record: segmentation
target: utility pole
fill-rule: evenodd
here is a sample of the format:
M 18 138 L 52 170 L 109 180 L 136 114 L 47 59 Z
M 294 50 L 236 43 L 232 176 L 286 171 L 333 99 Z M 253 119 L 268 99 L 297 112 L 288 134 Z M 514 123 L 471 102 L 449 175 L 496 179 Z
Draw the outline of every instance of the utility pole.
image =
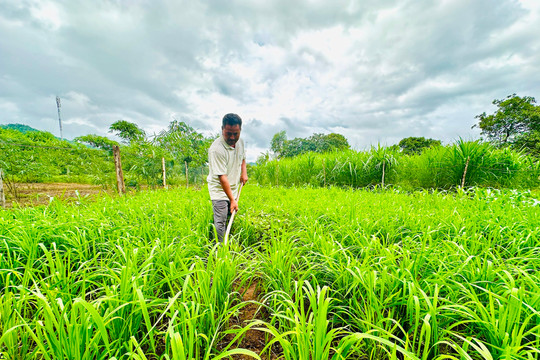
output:
M 59 121 L 60 135 L 62 141 L 63 139 L 62 125 L 61 118 L 60 108 L 61 106 L 60 97 L 58 96 L 56 96 L 56 100 L 58 112 L 58 119 Z

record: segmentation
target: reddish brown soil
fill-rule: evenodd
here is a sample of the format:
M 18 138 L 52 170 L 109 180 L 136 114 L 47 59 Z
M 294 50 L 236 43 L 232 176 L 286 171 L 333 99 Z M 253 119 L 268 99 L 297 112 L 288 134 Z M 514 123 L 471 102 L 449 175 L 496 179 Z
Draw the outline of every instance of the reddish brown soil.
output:
M 70 201 L 76 200 L 80 197 L 93 196 L 107 192 L 99 185 L 95 185 L 71 183 L 18 183 L 12 185 L 10 189 L 4 184 L 4 189 L 6 200 L 6 208 L 13 207 L 14 203 L 25 206 L 48 204 L 52 197 L 59 199 Z M 16 189 L 13 192 L 12 188 Z
M 241 287 L 236 289 L 242 296 L 242 302 L 251 302 L 241 309 L 239 315 L 235 318 L 230 320 L 229 327 L 244 327 L 254 320 L 265 320 L 266 312 L 259 310 L 260 306 L 258 303 L 260 295 L 260 287 L 258 281 L 253 281 L 245 287 Z M 249 329 L 246 333 L 241 342 L 233 347 L 246 349 L 250 350 L 260 355 L 263 360 L 271 360 L 275 359 L 279 356 L 273 351 L 270 357 L 267 350 L 262 356 L 261 352 L 266 345 L 268 335 L 262 331 L 253 329 Z M 235 355 L 230 358 L 237 360 L 253 360 L 253 358 L 245 355 Z M 224 345 L 228 344 L 234 337 L 231 333 L 224 340 Z

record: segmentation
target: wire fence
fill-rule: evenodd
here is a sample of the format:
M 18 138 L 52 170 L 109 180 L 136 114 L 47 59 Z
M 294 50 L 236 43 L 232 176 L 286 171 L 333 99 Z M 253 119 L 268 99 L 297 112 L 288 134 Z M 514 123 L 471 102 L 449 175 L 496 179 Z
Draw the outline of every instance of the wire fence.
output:
M 23 183 L 56 182 L 65 182 L 84 183 L 100 185 L 105 188 L 115 188 L 115 167 L 113 151 L 91 148 L 81 145 L 68 147 L 8 142 L 0 140 L 0 169 L 3 169 L 5 182 L 8 184 Z M 125 176 L 125 182 L 128 188 L 139 188 L 143 186 L 157 187 L 164 185 L 164 174 L 167 180 L 167 185 L 182 185 L 186 184 L 203 186 L 208 170 L 207 166 L 191 166 L 183 161 L 168 157 L 161 157 L 138 153 L 131 151 L 122 151 L 122 169 Z
M 528 163 L 510 162 L 492 162 L 488 165 L 480 158 L 470 162 L 453 163 L 438 161 L 427 161 L 424 166 L 419 166 L 415 163 L 400 161 L 387 162 L 383 160 L 341 159 L 330 159 L 319 157 L 290 162 L 270 161 L 252 167 L 250 177 L 261 184 L 276 186 L 295 186 L 299 185 L 364 187 L 382 185 L 396 185 L 407 183 L 417 187 L 430 188 L 445 188 L 477 184 L 485 186 L 520 186 L 539 186 L 540 178 L 540 169 L 537 161 Z M 0 140 L 0 167 L 3 171 L 4 182 L 11 184 L 18 182 L 66 182 L 89 183 L 111 188 L 115 187 L 115 168 L 113 151 L 91 148 L 79 144 L 69 147 L 17 143 Z M 199 166 L 193 167 L 181 160 L 156 156 L 151 152 L 142 154 L 123 148 L 121 157 L 123 174 L 127 188 L 154 187 L 163 186 L 165 182 L 164 173 L 167 178 L 167 185 L 204 185 L 208 172 L 208 166 Z

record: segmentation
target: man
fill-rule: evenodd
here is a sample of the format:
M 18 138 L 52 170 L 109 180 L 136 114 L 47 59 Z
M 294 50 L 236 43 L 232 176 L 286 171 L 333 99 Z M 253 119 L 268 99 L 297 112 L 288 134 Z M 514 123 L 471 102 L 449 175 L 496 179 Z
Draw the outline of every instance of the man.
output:
M 214 224 L 216 228 L 219 241 L 222 241 L 225 234 L 227 223 L 227 218 L 234 210 L 238 211 L 238 204 L 236 200 L 240 183 L 245 184 L 248 180 L 245 157 L 244 141 L 240 139 L 242 122 L 241 118 L 236 114 L 229 113 L 224 116 L 222 120 L 222 133 L 220 137 L 213 142 L 209 149 L 209 174 L 207 178 L 208 186 L 213 208 L 214 220 Z

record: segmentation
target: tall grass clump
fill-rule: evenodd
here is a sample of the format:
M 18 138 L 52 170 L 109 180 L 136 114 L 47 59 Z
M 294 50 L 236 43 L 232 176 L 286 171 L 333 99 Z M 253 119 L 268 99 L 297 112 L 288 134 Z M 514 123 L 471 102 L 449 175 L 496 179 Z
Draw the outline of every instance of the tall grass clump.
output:
M 505 187 L 524 188 L 538 186 L 540 182 L 539 163 L 537 159 L 508 148 L 495 148 L 489 143 L 459 139 L 452 145 L 427 148 L 418 154 L 408 155 L 403 154 L 393 147 L 383 147 L 379 145 L 367 151 L 359 151 L 349 150 L 322 154 L 308 153 L 292 158 L 274 159 L 258 165 L 254 167 L 254 177 L 260 184 L 276 186 L 317 186 L 368 187 L 387 185 L 400 186 L 407 189 L 449 189 L 459 187 L 479 186 L 501 188 Z
M 414 187 L 447 189 L 460 186 L 479 186 L 500 188 L 505 187 L 517 187 L 521 188 L 533 185 L 530 174 L 533 170 L 531 158 L 508 148 L 495 148 L 488 143 L 483 143 L 479 141 L 465 141 L 460 138 L 456 143 L 446 147 L 435 147 L 424 150 L 421 154 L 408 156 L 404 161 L 403 166 L 400 170 L 403 183 L 409 183 Z
M 315 153 L 306 153 L 294 158 L 275 159 L 258 165 L 255 170 L 255 175 L 258 182 L 262 184 L 277 186 L 301 186 L 305 185 L 316 186 L 337 186 L 360 187 L 380 185 L 383 181 L 383 172 L 387 181 L 392 181 L 395 167 L 398 162 L 399 155 L 395 150 L 378 146 L 367 152 L 359 152 L 351 150 L 321 154 Z

